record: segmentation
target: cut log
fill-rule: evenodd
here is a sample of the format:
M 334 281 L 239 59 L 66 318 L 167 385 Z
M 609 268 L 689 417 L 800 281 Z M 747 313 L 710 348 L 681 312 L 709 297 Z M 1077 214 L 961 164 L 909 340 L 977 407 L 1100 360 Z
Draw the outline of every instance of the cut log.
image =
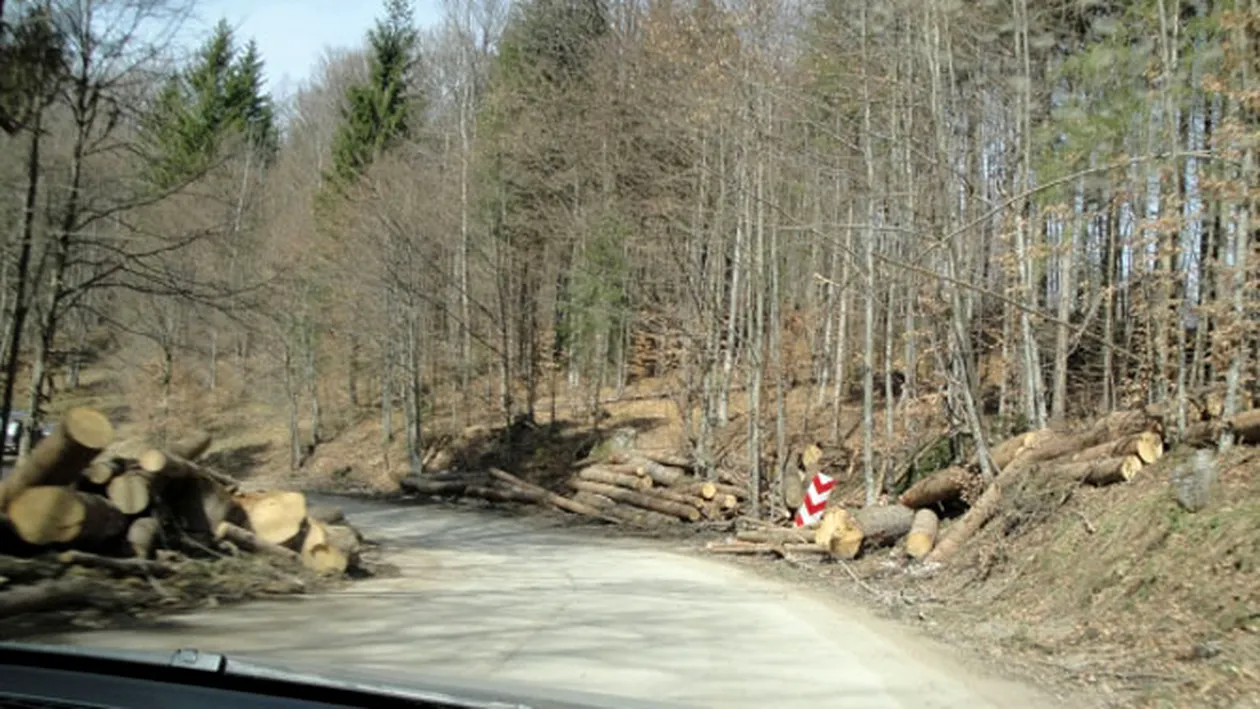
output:
M 831 556 L 845 560 L 855 559 L 862 549 L 863 539 L 862 530 L 855 524 L 851 517 L 833 534 L 827 545 L 827 549 Z
M 750 530 L 739 532 L 735 535 L 736 540 L 744 542 L 777 544 L 784 543 L 810 543 L 814 541 L 814 530 L 784 529 L 765 529 L 761 530 Z
M 839 529 L 851 524 L 850 515 L 844 507 L 837 506 L 828 508 L 818 526 L 814 530 L 813 541 L 821 548 L 827 548 L 831 539 Z
M 555 507 L 577 514 L 602 518 L 612 521 L 620 521 L 601 514 L 599 510 L 577 502 L 569 498 L 556 494 L 541 487 L 527 482 L 509 473 L 492 467 L 489 471 L 493 477 L 514 487 L 532 492 L 540 496 L 543 501 Z
M 1062 478 L 1072 479 L 1095 486 L 1103 486 L 1128 481 L 1142 468 L 1142 460 L 1136 455 L 1127 455 L 1108 458 L 1098 458 L 1049 465 L 1046 474 Z
M 932 550 L 939 527 L 939 519 L 935 512 L 929 509 L 919 509 L 915 513 L 911 527 L 906 539 L 906 550 L 909 556 L 915 559 L 922 559 Z
M 652 478 L 645 476 L 629 475 L 606 469 L 597 465 L 580 470 L 577 475 L 579 479 L 619 486 L 633 490 L 646 490 L 652 487 L 653 483 Z
M 1001 470 L 1011 463 L 1024 448 L 1035 442 L 1037 434 L 1028 432 L 1005 439 L 990 448 L 990 456 L 997 469 Z
M 81 545 L 97 544 L 120 536 L 126 528 L 127 518 L 106 499 L 96 495 L 64 487 L 50 486 L 29 487 L 9 503 L 9 519 L 20 537 L 28 543 L 38 545 L 75 543 Z
M 979 497 L 963 517 L 949 527 L 940 536 L 933 550 L 925 557 L 925 561 L 931 563 L 945 563 L 995 514 L 1000 504 L 1003 488 L 1013 483 L 1026 468 L 1022 465 L 1011 465 L 1004 469 Z
M 1078 462 L 1104 458 L 1112 458 L 1133 455 L 1138 457 L 1142 463 L 1149 464 L 1156 462 L 1162 457 L 1164 450 L 1162 437 L 1157 433 L 1150 431 L 1145 431 L 1093 446 L 1080 451 L 1067 457 L 1068 462 Z
M 910 531 L 915 514 L 914 510 L 902 505 L 867 506 L 852 514 L 854 524 L 862 531 L 864 548 L 893 545 Z
M 794 512 L 800 507 L 804 499 L 806 483 L 803 479 L 803 472 L 790 466 L 784 473 L 781 483 L 781 490 L 783 505 L 790 511 Z
M 691 472 L 695 470 L 695 464 L 693 460 L 687 457 L 674 454 L 662 453 L 647 451 L 635 451 L 641 456 L 663 466 L 678 468 Z
M 108 418 L 98 411 L 88 408 L 74 408 L 67 411 L 49 435 L 38 442 L 26 457 L 18 460 L 12 471 L 0 481 L 0 511 L 6 510 L 11 502 L 24 490 L 38 486 L 67 485 L 76 481 L 87 466 L 114 439 L 114 430 Z
M 209 535 L 216 534 L 220 524 L 226 522 L 238 527 L 247 524 L 246 516 L 227 489 L 212 479 L 201 477 L 171 480 L 164 487 L 162 501 L 169 507 L 181 526 L 190 532 Z
M 1087 431 L 1087 436 L 1093 440 L 1092 445 L 1147 431 L 1162 432 L 1163 426 L 1159 416 L 1154 416 L 1149 410 L 1138 410 L 1118 411 L 1110 413 L 1097 420 Z
M 167 576 L 174 573 L 174 568 L 168 564 L 160 562 L 136 558 L 113 558 L 81 551 L 69 550 L 60 553 L 57 558 L 62 564 L 75 565 L 106 570 L 112 573 L 122 575 L 153 576 L 158 577 Z
M 345 572 L 349 564 L 348 555 L 330 541 L 327 529 L 320 521 L 306 518 L 307 532 L 302 543 L 301 554 L 302 563 L 308 568 L 319 573 L 328 574 L 340 574 Z
M 711 542 L 705 545 L 705 550 L 711 553 L 721 554 L 750 555 L 769 553 L 781 554 L 790 553 L 817 554 L 827 551 L 812 543 L 779 543 Z
M 621 504 L 603 495 L 586 491 L 577 491 L 572 498 L 578 502 L 600 510 L 603 514 L 614 518 L 624 523 L 647 529 L 651 529 L 678 524 L 678 518 L 652 511 Z
M 151 556 L 160 528 L 160 523 L 156 517 L 142 517 L 132 521 L 127 532 L 127 541 L 135 557 L 141 559 L 146 559 Z
M 114 476 L 122 473 L 125 469 L 126 465 L 125 461 L 120 458 L 110 456 L 106 457 L 99 457 L 87 466 L 83 471 L 82 476 L 89 482 L 98 486 L 106 486 Z
M 817 444 L 810 444 L 802 451 L 801 458 L 802 468 L 809 474 L 816 473 L 823 456 L 823 451 Z
M 676 517 L 693 522 L 699 521 L 701 513 L 697 507 L 668 500 L 647 494 L 613 486 L 582 480 L 575 480 L 570 483 L 576 489 L 601 494 L 616 501 Z
M 201 456 L 209 447 L 212 441 L 211 435 L 205 431 L 197 431 L 169 445 L 167 449 L 171 454 L 180 458 L 191 461 Z
M 683 486 L 676 488 L 707 499 L 714 499 L 719 496 L 724 495 L 734 496 L 738 500 L 743 500 L 747 498 L 747 490 L 739 486 L 708 481 Z
M 979 476 L 962 467 L 950 467 L 935 472 L 919 480 L 899 496 L 899 502 L 908 507 L 917 509 L 931 506 L 939 503 L 962 498 L 964 493 L 980 484 Z
M 60 609 L 80 605 L 85 605 L 92 600 L 96 586 L 87 579 L 81 578 L 65 578 L 54 580 L 49 580 L 0 592 L 0 618 L 29 613 Z
M 166 452 L 155 449 L 150 449 L 141 455 L 138 461 L 139 467 L 155 477 L 176 478 L 202 477 L 213 481 L 230 491 L 238 490 L 239 482 L 229 476 L 200 465 L 168 451 Z
M 691 494 L 681 489 L 659 488 L 653 488 L 642 492 L 642 493 L 681 504 L 693 506 L 702 510 L 706 507 L 706 500 L 697 495 Z M 721 510 L 721 500 L 717 500 L 716 509 Z
M 639 474 L 649 476 L 655 483 L 666 486 L 671 486 L 681 484 L 691 480 L 690 476 L 682 469 L 664 465 L 638 454 L 625 451 L 618 451 L 609 456 L 609 462 L 615 464 L 627 464 L 634 465 Z
M 220 522 L 213 531 L 216 539 L 229 541 L 237 547 L 243 550 L 272 556 L 293 561 L 297 561 L 301 558 L 299 553 L 289 548 L 267 542 L 245 529 L 229 522 Z
M 421 476 L 411 475 L 400 481 L 399 486 L 406 493 L 423 496 L 462 496 L 470 483 L 463 480 L 430 480 Z
M 137 515 L 148 508 L 154 496 L 152 488 L 154 480 L 149 474 L 142 471 L 134 471 L 121 474 L 110 480 L 106 490 L 106 495 L 115 506 L 126 515 Z
M 352 563 L 358 556 L 361 546 L 360 534 L 354 528 L 344 525 L 325 525 L 325 533 L 329 544 L 341 550 Z
M 248 529 L 261 539 L 274 544 L 283 545 L 297 537 L 307 516 L 307 508 L 305 496 L 301 492 L 287 491 L 263 491 L 237 495 L 234 500 L 244 512 L 248 525 Z
M 328 525 L 336 525 L 345 523 L 346 519 L 341 508 L 333 506 L 310 506 L 307 511 L 307 515 Z

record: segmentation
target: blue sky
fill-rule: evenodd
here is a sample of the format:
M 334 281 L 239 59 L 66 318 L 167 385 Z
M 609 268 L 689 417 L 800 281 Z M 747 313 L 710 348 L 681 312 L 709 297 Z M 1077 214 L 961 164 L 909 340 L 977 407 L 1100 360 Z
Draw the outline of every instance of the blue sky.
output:
M 256 40 L 264 59 L 270 89 L 277 98 L 289 93 L 308 77 L 325 47 L 351 47 L 359 44 L 383 8 L 381 0 L 201 0 L 196 3 L 196 17 L 188 30 L 202 36 L 222 17 L 237 30 L 238 41 L 242 44 L 250 38 Z M 419 26 L 428 27 L 437 23 L 441 14 L 440 0 L 414 0 L 415 18 Z

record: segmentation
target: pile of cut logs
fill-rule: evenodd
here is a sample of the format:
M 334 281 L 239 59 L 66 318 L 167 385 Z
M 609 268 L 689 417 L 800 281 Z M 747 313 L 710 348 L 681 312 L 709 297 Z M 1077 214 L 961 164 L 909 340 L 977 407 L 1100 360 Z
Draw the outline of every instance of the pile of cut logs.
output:
M 893 503 L 848 510 L 840 505 L 829 508 L 815 529 L 763 528 L 739 532 L 733 540 L 708 545 L 713 553 L 749 554 L 768 553 L 817 553 L 848 560 L 876 548 L 896 545 L 903 541 L 907 556 L 931 562 L 945 562 L 998 511 L 1003 489 L 1023 473 L 1088 486 L 1103 486 L 1130 481 L 1144 466 L 1158 461 L 1164 453 L 1164 417 L 1157 407 L 1142 410 L 1116 412 L 1103 417 L 1082 431 L 1073 432 L 1044 429 L 1015 436 L 989 448 L 994 478 L 985 480 L 977 458 L 962 466 L 947 467 L 916 482 Z M 1195 422 L 1188 428 L 1186 442 L 1192 445 L 1213 444 L 1224 430 L 1232 431 L 1240 444 L 1260 445 L 1260 409 L 1242 413 L 1228 420 Z M 968 511 L 943 530 L 937 513 L 955 501 L 963 503 Z
M 493 502 L 517 502 L 539 504 L 614 523 L 648 528 L 681 522 L 730 519 L 738 515 L 748 490 L 730 481 L 707 481 L 697 477 L 691 462 L 679 457 L 628 450 L 617 450 L 595 459 L 585 459 L 574 464 L 575 471 L 567 481 L 566 495 L 546 489 L 498 469 L 467 472 L 448 472 L 409 476 L 400 483 L 402 490 L 413 495 L 428 497 L 472 498 Z
M 65 563 L 144 573 L 158 568 L 179 551 L 216 549 L 229 554 L 254 553 L 277 557 L 321 573 L 340 574 L 357 563 L 362 538 L 335 509 L 310 508 L 303 493 L 280 490 L 243 492 L 234 478 L 196 461 L 210 446 L 211 435 L 200 432 L 161 448 L 152 448 L 135 457 L 122 457 L 106 450 L 114 443 L 115 431 L 107 416 L 91 408 L 68 409 L 50 435 L 40 441 L 0 483 L 0 555 L 33 556 L 56 549 Z

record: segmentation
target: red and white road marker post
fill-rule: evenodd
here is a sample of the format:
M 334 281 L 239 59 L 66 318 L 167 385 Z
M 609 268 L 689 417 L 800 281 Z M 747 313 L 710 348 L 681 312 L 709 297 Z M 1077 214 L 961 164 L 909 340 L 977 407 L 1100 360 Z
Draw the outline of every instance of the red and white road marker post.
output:
M 794 527 L 800 527 L 810 526 L 819 522 L 823 516 L 826 508 L 830 492 L 835 485 L 834 479 L 820 472 L 815 475 L 806 492 L 802 504 L 796 513 L 794 519 Z

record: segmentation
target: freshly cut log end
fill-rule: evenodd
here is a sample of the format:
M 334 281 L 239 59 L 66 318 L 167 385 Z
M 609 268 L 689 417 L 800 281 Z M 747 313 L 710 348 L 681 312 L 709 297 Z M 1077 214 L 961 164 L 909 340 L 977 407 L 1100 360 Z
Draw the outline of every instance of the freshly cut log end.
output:
M 826 548 L 837 531 L 852 524 L 848 511 L 842 507 L 832 507 L 826 510 L 818 526 L 814 531 L 814 540 L 818 546 Z
M 863 541 L 863 533 L 857 526 L 851 525 L 837 531 L 831 538 L 828 544 L 828 550 L 833 557 L 844 560 L 852 560 L 856 558 L 862 549 Z
M 811 444 L 802 451 L 801 459 L 802 465 L 809 472 L 818 465 L 823 456 L 823 451 L 817 444 Z
M 1090 485 L 1102 486 L 1129 481 L 1142 467 L 1142 461 L 1136 454 L 1115 457 L 1063 463 L 1050 469 L 1049 474 L 1058 477 L 1075 479 Z
M 135 557 L 141 559 L 146 559 L 151 556 L 160 528 L 160 522 L 155 517 L 141 517 L 133 521 L 127 531 L 127 541 Z
M 301 560 L 306 567 L 321 574 L 337 574 L 344 573 L 348 566 L 348 555 L 336 546 L 326 526 L 317 520 L 306 518 L 306 532 L 301 547 Z
M 150 449 L 141 454 L 137 460 L 137 463 L 142 470 L 154 474 L 175 474 L 179 472 L 177 468 L 173 468 L 168 469 L 168 456 L 163 452 L 156 449 Z
M 25 458 L 19 459 L 10 474 L 0 482 L 0 512 L 25 489 L 38 486 L 67 485 L 76 481 L 87 466 L 113 440 L 114 430 L 108 418 L 100 412 L 89 408 L 73 408 L 65 413 L 59 423 L 48 436 L 40 440 Z
M 712 500 L 717 494 L 717 486 L 711 482 L 703 482 L 698 487 L 698 492 L 701 497 L 706 500 Z
M 95 485 L 105 486 L 114 476 L 122 473 L 125 468 L 125 464 L 123 460 L 113 457 L 99 458 L 88 465 L 83 471 L 83 478 Z
M 28 543 L 38 545 L 63 543 L 96 544 L 120 536 L 126 526 L 126 517 L 107 500 L 96 495 L 58 486 L 42 486 L 25 489 L 9 506 L 9 519 L 20 537 Z
M 1138 457 L 1142 463 L 1150 464 L 1159 460 L 1162 456 L 1164 451 L 1163 439 L 1159 434 L 1151 431 L 1147 431 L 1127 436 L 1090 447 L 1073 454 L 1067 458 L 1068 462 L 1081 462 L 1104 458 L 1112 458 L 1132 455 Z
M 307 508 L 305 496 L 301 492 L 285 491 L 268 491 L 242 494 L 236 497 L 235 501 L 243 510 L 248 521 L 248 527 L 254 534 L 271 543 L 283 545 L 298 536 L 307 517 Z
M 933 548 L 939 527 L 939 518 L 931 509 L 921 509 L 916 512 L 909 532 L 906 538 L 906 550 L 909 556 L 915 559 L 923 559 Z
M 187 460 L 194 460 L 204 454 L 211 444 L 213 438 L 207 431 L 197 431 L 169 445 L 167 450 L 174 455 Z
M 113 478 L 109 483 L 106 491 L 109 499 L 119 510 L 128 515 L 133 515 L 141 513 L 149 507 L 153 497 L 151 487 L 152 481 L 148 475 L 136 472 L 128 472 Z

